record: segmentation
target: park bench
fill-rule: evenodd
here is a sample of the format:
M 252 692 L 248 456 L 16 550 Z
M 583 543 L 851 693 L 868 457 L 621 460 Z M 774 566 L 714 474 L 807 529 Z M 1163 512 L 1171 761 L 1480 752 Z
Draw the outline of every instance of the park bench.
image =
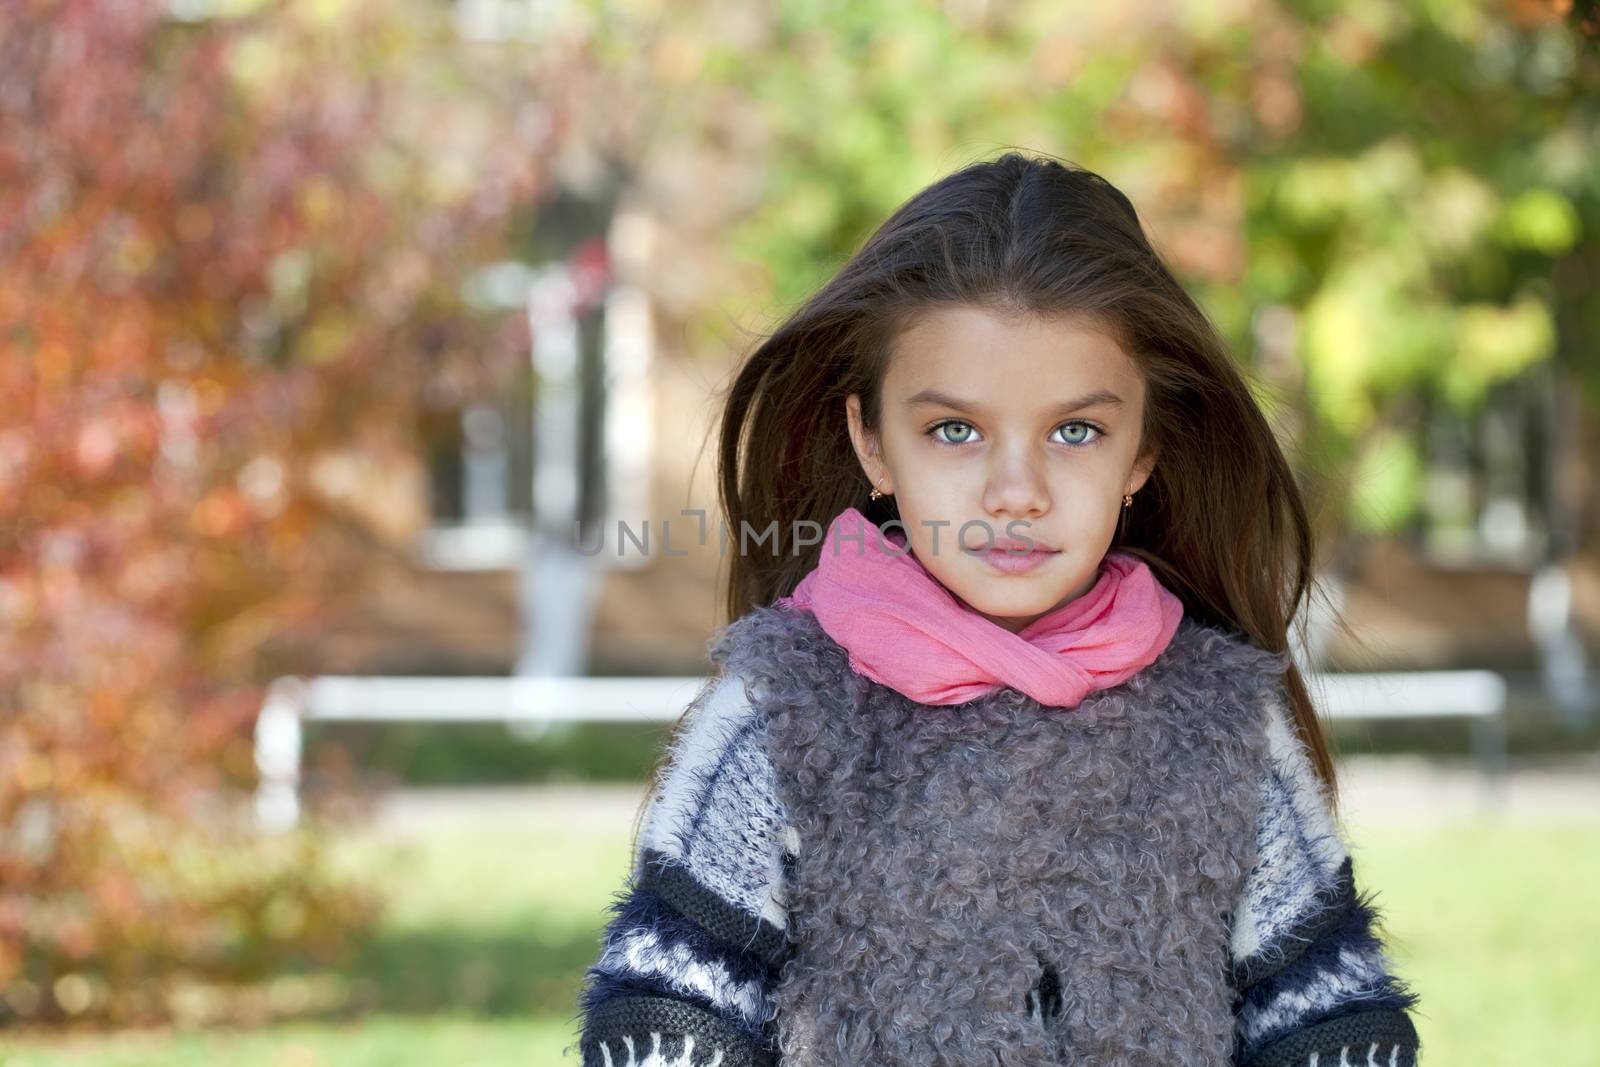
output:
M 309 679 L 286 675 L 270 683 L 255 727 L 255 760 L 259 775 L 255 814 L 263 829 L 286 829 L 298 823 L 304 723 L 309 722 L 650 722 L 675 721 L 706 680 L 696 676 L 617 677 L 537 677 L 322 676 Z M 1472 722 L 1472 747 L 1487 785 L 1495 796 L 1506 764 L 1506 682 L 1500 674 L 1485 670 L 1311 674 L 1306 679 L 1315 701 L 1328 721 L 1465 718 Z

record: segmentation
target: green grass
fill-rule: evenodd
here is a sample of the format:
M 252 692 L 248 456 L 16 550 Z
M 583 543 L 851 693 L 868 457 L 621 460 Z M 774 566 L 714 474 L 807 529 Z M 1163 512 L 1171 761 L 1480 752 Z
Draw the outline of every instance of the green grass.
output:
M 1383 834 L 1352 829 L 1358 882 L 1375 889 L 1395 967 L 1419 995 L 1416 1020 L 1423 1044 L 1422 1063 L 1496 1065 L 1540 1064 L 1549 1067 L 1598 1067 L 1600 1060 L 1600 908 L 1600 824 L 1534 827 L 1474 821 L 1431 830 Z
M 439 833 L 402 852 L 366 839 L 350 843 L 342 856 L 351 869 L 388 888 L 392 903 L 382 931 L 333 976 L 364 1008 L 359 1022 L 314 1019 L 238 1032 L 209 1029 L 68 1036 L 0 1035 L 0 1066 L 9 1067 L 376 1067 L 577 1064 L 561 1050 L 575 1039 L 570 1018 L 583 968 L 593 959 L 605 905 L 619 886 L 627 862 L 625 825 L 603 835 L 550 825 L 470 833 Z M 1353 826 L 1358 881 L 1376 891 L 1396 969 L 1422 997 L 1417 1017 L 1426 1065 L 1596 1067 L 1600 1058 L 1600 913 L 1592 906 L 1600 880 L 1600 826 L 1518 826 L 1476 821 L 1446 827 L 1384 832 Z
M 0 1035 L 0 1067 L 406 1067 L 410 1065 L 577 1065 L 576 1048 L 563 1059 L 563 1047 L 576 1042 L 572 1019 L 582 972 L 595 957 L 606 904 L 620 887 L 629 860 L 626 824 L 602 834 L 576 832 L 559 826 L 531 825 L 524 828 L 440 832 L 404 845 L 364 837 L 352 840 L 338 854 L 341 869 L 381 888 L 389 902 L 380 931 L 331 975 L 346 997 L 364 1010 L 360 1020 L 314 1019 L 242 1031 L 207 1028 L 77 1035 Z
M 6 1067 L 51 1067 L 70 1064 L 100 1067 L 361 1067 L 400 1067 L 412 1064 L 448 1065 L 452 1067 L 501 1067 L 577 1063 L 576 1052 L 563 1061 L 560 1048 L 572 1040 L 565 1026 L 551 1019 L 492 1019 L 442 1015 L 414 1016 L 377 1015 L 348 1026 L 323 1023 L 295 1023 L 239 1033 L 216 1031 L 169 1036 L 138 1033 L 41 1041 L 29 1038 L 0 1057 Z

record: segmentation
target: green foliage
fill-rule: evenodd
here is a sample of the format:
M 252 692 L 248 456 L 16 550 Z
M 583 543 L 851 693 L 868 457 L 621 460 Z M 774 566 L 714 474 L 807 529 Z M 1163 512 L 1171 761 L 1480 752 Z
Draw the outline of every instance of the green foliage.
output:
M 1249 365 L 1257 311 L 1276 304 L 1298 316 L 1305 448 L 1352 459 L 1394 440 L 1368 434 L 1379 423 L 1420 443 L 1423 397 L 1465 418 L 1496 385 L 1552 358 L 1568 329 L 1571 372 L 1590 384 L 1600 405 L 1599 301 L 1594 284 L 1600 256 L 1600 46 L 1554 5 L 1256 2 L 1227 8 L 1195 2 L 1160 11 L 1141 5 L 1073 12 L 1039 0 L 989 6 L 982 14 L 897 0 L 822 5 L 793 0 L 721 45 L 715 5 L 677 7 L 667 32 L 707 40 L 702 73 L 762 127 L 760 208 L 733 227 L 728 246 L 762 282 L 738 294 L 750 314 L 779 316 L 814 290 L 902 200 L 953 168 L 1012 146 L 1055 154 L 1099 171 L 1128 191 L 1169 260 Z M 1548 284 L 1564 263 L 1574 283 Z M 1397 515 L 1415 510 L 1416 499 L 1383 510 Z M 1417 493 L 1416 479 L 1383 492 Z
M 1356 525 L 1365 532 L 1394 532 L 1413 518 L 1420 494 L 1423 466 L 1413 442 L 1405 435 L 1391 429 L 1385 429 L 1372 435 L 1360 455 L 1357 469 L 1352 479 L 1353 487 L 1351 505 Z
M 541 736 L 522 738 L 510 733 L 504 724 L 331 723 L 310 725 L 306 736 L 308 763 L 331 762 L 329 749 L 342 753 L 337 762 L 358 765 L 362 770 L 406 785 L 523 784 L 574 781 L 634 781 L 646 776 L 655 768 L 670 728 L 669 724 L 608 723 L 574 723 L 553 725 Z

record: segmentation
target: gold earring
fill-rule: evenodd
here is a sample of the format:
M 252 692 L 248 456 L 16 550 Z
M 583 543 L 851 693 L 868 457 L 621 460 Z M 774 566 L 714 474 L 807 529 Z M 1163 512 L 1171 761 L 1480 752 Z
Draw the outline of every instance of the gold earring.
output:
M 1132 498 L 1131 494 L 1125 494 L 1123 500 L 1123 507 L 1126 508 L 1131 507 L 1132 502 Z
M 869 495 L 869 500 L 876 501 L 883 495 L 879 489 L 874 485 Z

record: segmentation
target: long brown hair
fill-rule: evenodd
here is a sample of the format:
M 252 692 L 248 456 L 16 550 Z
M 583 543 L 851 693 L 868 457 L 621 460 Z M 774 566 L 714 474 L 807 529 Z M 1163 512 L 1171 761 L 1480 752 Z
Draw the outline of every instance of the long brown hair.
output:
M 1129 199 L 1103 177 L 1067 162 L 1009 151 L 997 159 L 973 163 L 937 181 L 900 206 L 828 282 L 749 353 L 725 391 L 718 454 L 719 503 L 735 546 L 743 529 L 764 537 L 756 551 L 731 551 L 725 606 L 729 620 L 787 594 L 817 562 L 821 544 L 795 548 L 801 520 L 821 529 L 848 504 L 879 524 L 898 517 L 892 496 L 873 501 L 846 428 L 845 397 L 858 393 L 865 427 L 878 428 L 880 389 L 898 333 L 927 309 L 967 304 L 1002 312 L 1086 316 L 1114 336 L 1140 369 L 1147 388 L 1140 454 L 1159 449 L 1153 473 L 1135 499 L 1112 546 L 1140 557 L 1183 602 L 1186 614 L 1244 636 L 1266 651 L 1286 651 L 1299 612 L 1314 592 L 1315 537 L 1296 478 L 1253 394 L 1215 327 L 1154 250 Z M 1332 803 L 1338 803 L 1333 756 L 1299 669 L 1291 666 L 1285 681 L 1289 709 Z

